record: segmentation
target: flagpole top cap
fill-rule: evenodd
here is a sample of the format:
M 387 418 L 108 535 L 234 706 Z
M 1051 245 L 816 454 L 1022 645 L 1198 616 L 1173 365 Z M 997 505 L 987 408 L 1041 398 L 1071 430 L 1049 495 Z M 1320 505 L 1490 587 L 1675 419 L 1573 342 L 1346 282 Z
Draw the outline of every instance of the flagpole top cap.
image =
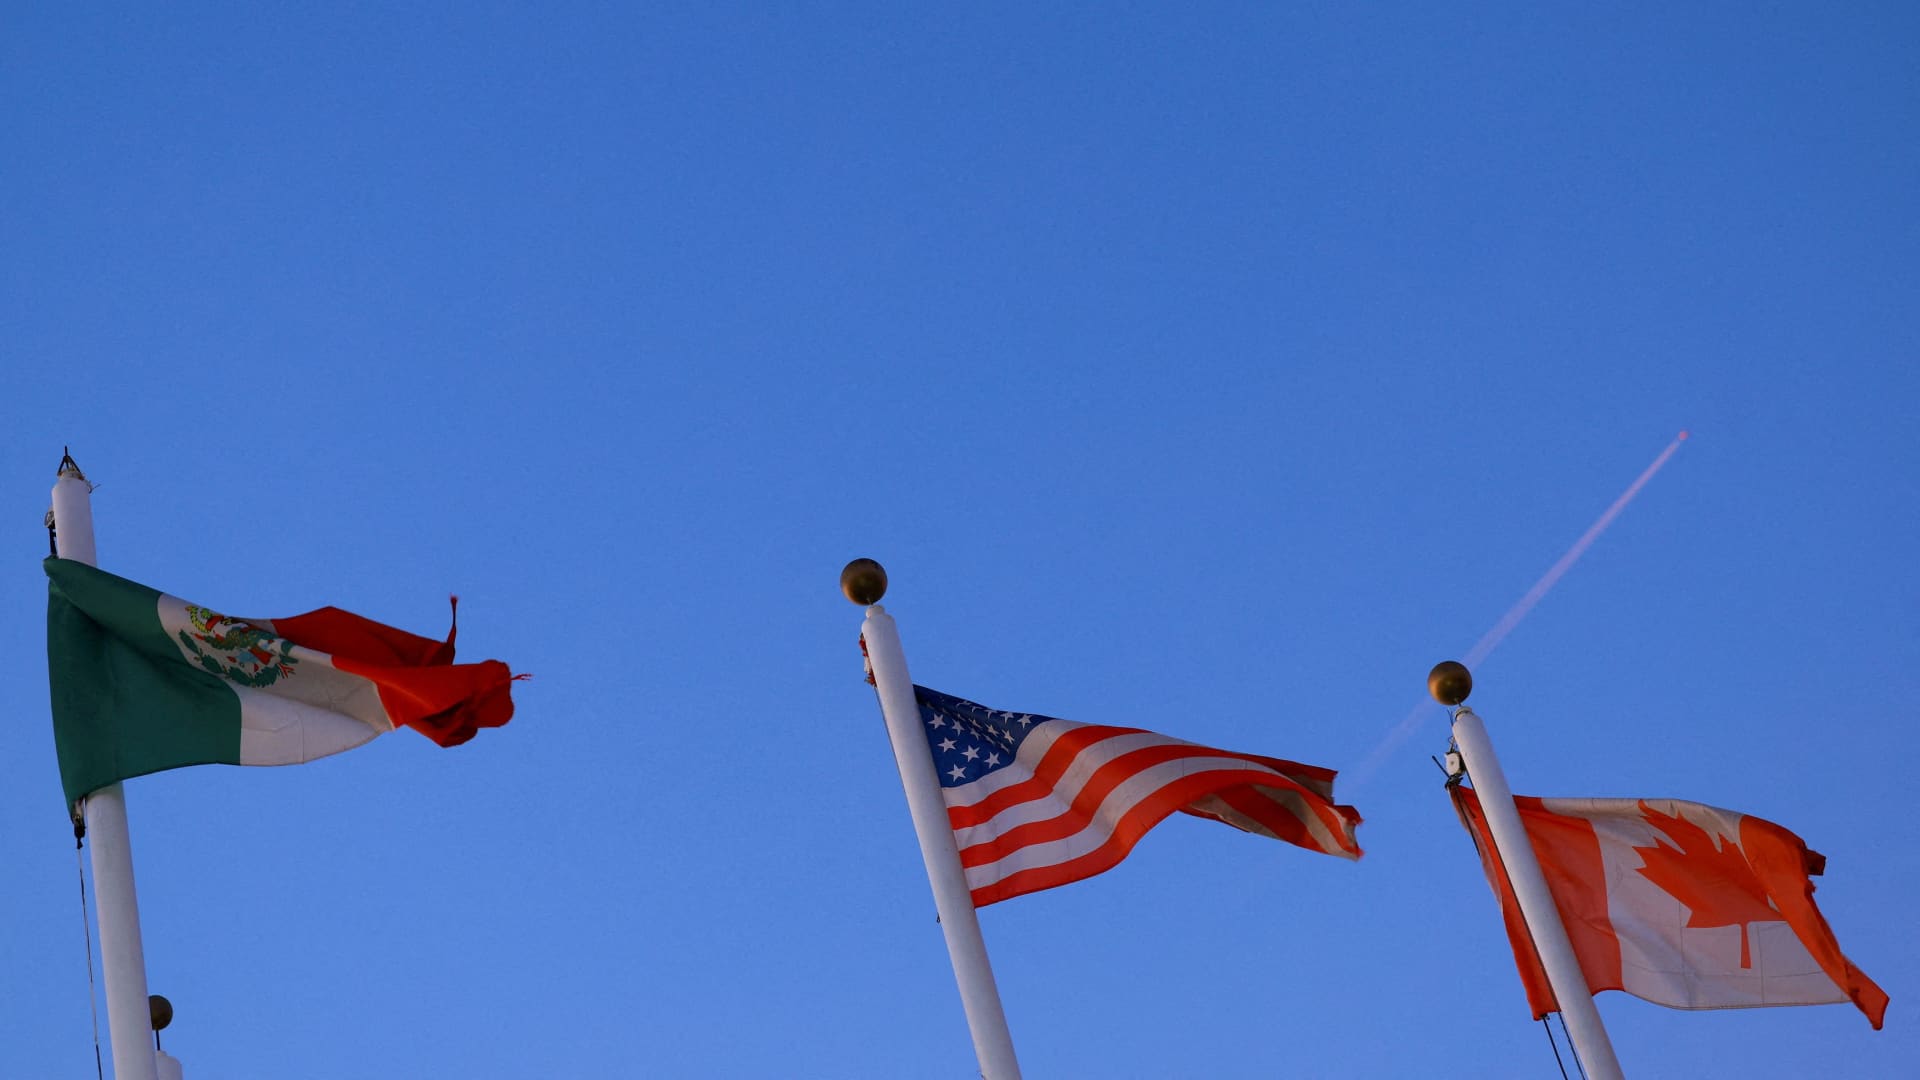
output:
M 1458 661 L 1448 660 L 1435 665 L 1428 675 L 1428 689 L 1433 698 L 1442 705 L 1450 707 L 1462 704 L 1471 693 L 1473 682 L 1469 669 Z
M 156 1032 L 163 1030 L 169 1026 L 174 1015 L 174 1010 L 169 1000 L 163 996 L 155 994 L 149 996 L 149 1006 L 151 1029 Z
M 851 602 L 863 606 L 870 606 L 879 602 L 887 590 L 888 580 L 885 570 L 877 561 L 867 558 L 857 558 L 846 565 L 841 574 L 840 585 L 843 592 Z

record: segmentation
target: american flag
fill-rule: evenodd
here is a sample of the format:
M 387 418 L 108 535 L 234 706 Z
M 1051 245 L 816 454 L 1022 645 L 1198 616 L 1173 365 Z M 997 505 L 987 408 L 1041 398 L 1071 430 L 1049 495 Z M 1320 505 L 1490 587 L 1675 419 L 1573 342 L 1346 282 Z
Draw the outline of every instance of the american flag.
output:
M 1361 819 L 1353 808 L 1332 803 L 1333 771 L 1282 760 L 1219 750 L 1144 731 L 996 710 L 915 685 L 915 696 L 975 907 L 1093 876 L 1120 863 L 1144 833 L 1176 811 L 1216 820 L 1246 831 L 1349 859 L 1361 855 L 1353 833 Z

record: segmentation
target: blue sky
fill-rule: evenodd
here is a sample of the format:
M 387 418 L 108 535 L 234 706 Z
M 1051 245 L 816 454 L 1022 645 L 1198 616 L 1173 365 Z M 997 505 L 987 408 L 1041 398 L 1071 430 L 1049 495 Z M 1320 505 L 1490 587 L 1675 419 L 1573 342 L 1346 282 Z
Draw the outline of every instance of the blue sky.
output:
M 1908 809 L 1920 684 L 1919 155 L 1920 19 L 1908 5 L 1686 5 L 1684 10 L 1372 5 L 663 7 L 470 5 L 13 11 L 0 38 L 4 482 L 17 572 L 4 576 L 5 712 L 0 1057 L 17 1076 L 83 1076 L 93 1054 L 75 871 L 46 716 L 41 516 L 63 445 L 90 474 L 102 567 L 219 609 L 276 616 L 331 603 L 428 634 L 460 593 L 462 654 L 528 670 L 513 724 L 446 752 L 407 732 L 300 769 L 188 769 L 127 784 L 151 984 L 179 1013 L 165 1043 L 195 1077 L 971 1077 L 975 1068 L 909 821 L 836 574 L 855 555 L 881 559 L 915 678 L 995 707 L 1150 728 L 1209 744 L 1350 770 L 1420 701 L 1429 665 L 1467 650 L 1683 427 L 1694 438 L 1478 673 L 1477 704 L 1519 792 L 1689 798 L 1778 820 L 1830 857 L 1818 896 L 1846 951 L 1893 996 L 1884 1032 L 1845 1007 L 1683 1014 L 1610 993 L 1599 1004 L 1630 1076 L 1901 1076 L 1920 1055 L 1911 906 L 1920 884 L 1920 831 Z M 1029 1077 L 1548 1075 L 1553 1059 L 1526 1009 L 1485 880 L 1428 759 L 1447 743 L 1440 708 L 1345 799 L 1361 808 L 1366 859 L 1352 865 L 1186 818 L 1166 823 L 1107 875 L 986 909 L 981 920 Z

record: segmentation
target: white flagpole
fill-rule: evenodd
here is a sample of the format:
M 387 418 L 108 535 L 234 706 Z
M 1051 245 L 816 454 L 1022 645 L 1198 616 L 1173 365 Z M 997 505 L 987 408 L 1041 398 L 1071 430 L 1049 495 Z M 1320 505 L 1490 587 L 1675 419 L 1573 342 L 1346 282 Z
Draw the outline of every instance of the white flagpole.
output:
M 1589 1080 L 1623 1080 L 1623 1073 L 1524 826 L 1504 773 L 1481 719 L 1463 703 L 1471 689 L 1471 677 L 1464 666 L 1447 661 L 1430 673 L 1429 686 L 1435 698 L 1453 710 L 1452 734 L 1477 795 L 1495 845 L 1579 1059 Z
M 114 1075 L 116 1080 L 159 1080 L 123 787 L 116 782 L 83 798 L 84 822 L 89 842 Z M 90 508 L 90 486 L 69 456 L 62 462 L 52 494 L 56 555 L 92 566 L 98 564 Z
M 861 559 L 849 564 L 842 575 L 842 587 L 851 601 L 868 609 L 861 631 L 869 664 L 902 781 L 981 1072 L 987 1080 L 1019 1080 L 1020 1071 L 975 910 L 948 819 L 932 755 L 927 748 L 912 684 L 893 619 L 878 603 L 886 588 L 886 574 L 877 562 Z

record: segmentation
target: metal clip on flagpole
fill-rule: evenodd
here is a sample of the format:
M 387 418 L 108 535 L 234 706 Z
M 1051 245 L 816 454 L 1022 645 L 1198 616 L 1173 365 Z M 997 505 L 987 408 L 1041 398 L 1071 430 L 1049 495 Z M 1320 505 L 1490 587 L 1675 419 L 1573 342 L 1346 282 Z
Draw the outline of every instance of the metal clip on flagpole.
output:
M 159 1080 L 136 895 L 127 815 L 122 785 L 116 783 L 91 793 L 83 799 L 85 829 L 88 834 L 113 1065 L 115 1080 Z M 52 492 L 55 553 L 62 558 L 97 566 L 90 502 L 91 487 L 75 462 L 68 455 L 62 460 Z
M 894 752 L 982 1075 L 988 1080 L 1018 1080 L 1020 1072 L 974 906 L 957 851 L 931 753 L 927 749 L 911 681 L 893 619 L 879 604 L 888 584 L 884 569 L 872 559 L 857 559 L 847 565 L 841 576 L 842 590 L 851 601 L 868 609 L 861 631 L 872 676 Z
M 1470 671 L 1457 661 L 1444 661 L 1429 672 L 1429 689 L 1435 700 L 1451 709 L 1453 736 L 1486 818 L 1490 832 L 1584 1071 L 1589 1080 L 1624 1080 L 1620 1066 L 1520 816 L 1503 771 L 1481 720 L 1463 703 L 1473 689 Z

